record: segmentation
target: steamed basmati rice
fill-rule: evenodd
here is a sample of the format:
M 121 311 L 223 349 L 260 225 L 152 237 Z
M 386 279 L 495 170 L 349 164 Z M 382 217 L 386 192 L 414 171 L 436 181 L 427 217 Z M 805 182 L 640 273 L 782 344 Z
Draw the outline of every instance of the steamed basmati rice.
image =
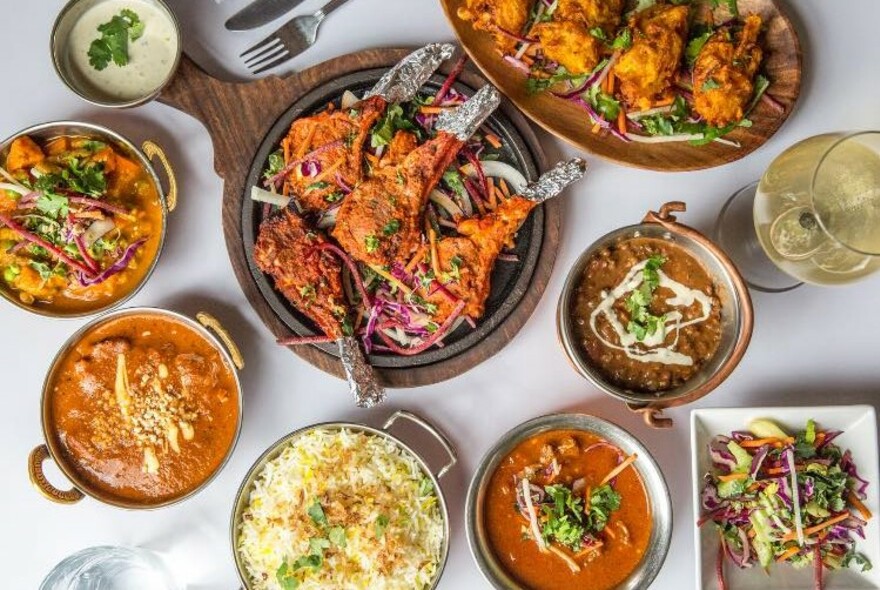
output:
M 388 438 L 362 432 L 335 428 L 319 428 L 308 432 L 289 443 L 278 457 L 268 462 L 256 479 L 239 527 L 238 549 L 254 589 L 284 590 L 278 578 L 279 569 L 296 578 L 290 586 L 302 590 L 324 589 L 355 590 L 422 590 L 432 583 L 437 572 L 444 540 L 444 525 L 438 500 L 430 480 L 413 457 Z M 323 543 L 325 547 L 320 567 L 290 567 L 299 559 L 315 553 L 314 546 Z M 344 526 L 344 543 L 326 541 L 330 527 L 336 528 L 336 540 Z M 327 521 L 310 516 L 310 509 L 319 502 Z

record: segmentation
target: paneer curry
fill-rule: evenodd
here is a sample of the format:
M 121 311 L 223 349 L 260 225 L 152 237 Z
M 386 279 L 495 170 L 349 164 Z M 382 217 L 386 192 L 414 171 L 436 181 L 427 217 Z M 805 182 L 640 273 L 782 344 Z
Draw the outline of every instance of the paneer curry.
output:
M 458 17 L 473 24 L 474 29 L 490 35 L 503 61 L 524 73 L 530 93 L 550 92 L 583 108 L 594 133 L 608 134 L 626 142 L 654 143 L 683 142 L 699 145 L 715 142 L 738 148 L 736 140 L 722 137 L 741 127 L 751 127 L 750 113 L 763 97 L 778 112 L 779 104 L 766 93 L 771 81 L 760 72 L 764 54 L 761 46 L 762 18 L 757 15 L 741 15 L 736 0 L 698 0 L 686 3 L 663 0 L 555 0 L 461 0 Z
M 102 139 L 80 136 L 61 136 L 43 140 L 24 135 L 14 139 L 0 163 L 0 286 L 7 295 L 24 305 L 58 315 L 77 315 L 105 308 L 132 292 L 144 279 L 157 256 L 164 227 L 163 207 L 155 182 L 144 166 L 119 146 Z
M 643 483 L 634 465 L 638 458 L 635 454 L 627 456 L 619 448 L 590 432 L 578 430 L 554 430 L 535 435 L 522 442 L 501 460 L 489 483 L 483 505 L 484 523 L 493 553 L 498 562 L 517 583 L 532 590 L 611 590 L 626 580 L 640 563 L 647 549 L 653 526 L 651 506 Z
M 233 370 L 212 342 L 182 322 L 159 312 L 117 316 L 90 329 L 56 365 L 47 393 L 48 431 L 59 460 L 75 474 L 78 484 L 94 494 L 127 505 L 156 505 L 177 499 L 199 487 L 216 472 L 232 449 L 240 421 L 239 392 Z

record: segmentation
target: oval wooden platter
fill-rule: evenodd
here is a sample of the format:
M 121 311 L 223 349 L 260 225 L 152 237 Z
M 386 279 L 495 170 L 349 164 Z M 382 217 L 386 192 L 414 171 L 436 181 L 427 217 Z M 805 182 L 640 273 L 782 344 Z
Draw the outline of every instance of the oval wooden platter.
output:
M 284 78 L 270 77 L 244 83 L 225 82 L 209 76 L 187 57 L 183 59 L 176 77 L 158 99 L 163 102 L 195 117 L 204 124 L 213 140 L 215 154 L 214 167 L 224 181 L 222 213 L 225 240 L 235 275 L 248 300 L 275 338 L 291 336 L 291 330 L 263 295 L 249 268 L 242 226 L 242 214 L 248 178 L 255 155 L 269 132 L 290 106 L 320 86 L 354 73 L 392 66 L 413 49 L 396 48 L 368 50 L 335 58 L 304 71 Z M 404 368 L 380 367 L 376 371 L 384 385 L 391 387 L 411 387 L 432 384 L 452 378 L 472 368 L 501 350 L 523 326 L 533 312 L 547 285 L 558 250 L 562 205 L 562 199 L 555 199 L 543 204 L 543 237 L 531 282 L 514 309 L 480 341 L 459 354 L 434 363 Z M 503 101 L 501 110 L 530 149 L 538 167 L 542 170 L 546 168 L 544 156 L 533 130 L 525 119 L 508 101 Z M 292 348 L 295 353 L 317 367 L 340 378 L 344 377 L 341 365 L 335 355 L 317 346 L 306 345 Z M 486 84 L 485 78 L 467 68 L 459 79 L 466 85 L 476 89 Z M 454 60 L 450 60 L 441 68 L 440 73 L 448 73 Z
M 581 107 L 548 93 L 530 94 L 527 89 L 524 75 L 504 62 L 495 47 L 491 35 L 473 29 L 471 23 L 458 18 L 458 9 L 467 5 L 467 0 L 440 0 L 448 19 L 465 51 L 489 79 L 532 120 L 551 133 L 578 148 L 615 162 L 629 166 L 660 171 L 684 171 L 711 168 L 740 159 L 763 145 L 781 126 L 794 108 L 801 88 L 802 56 L 797 31 L 773 0 L 739 0 L 738 4 L 741 15 L 758 14 L 764 19 L 763 45 L 765 53 L 762 69 L 771 82 L 768 92 L 785 108 L 782 114 L 763 101 L 758 104 L 749 117 L 753 122 L 752 127 L 737 129 L 724 137 L 741 143 L 739 148 L 716 143 L 695 147 L 686 142 L 651 144 L 624 142 L 604 132 L 600 134 L 592 132 L 589 117 Z

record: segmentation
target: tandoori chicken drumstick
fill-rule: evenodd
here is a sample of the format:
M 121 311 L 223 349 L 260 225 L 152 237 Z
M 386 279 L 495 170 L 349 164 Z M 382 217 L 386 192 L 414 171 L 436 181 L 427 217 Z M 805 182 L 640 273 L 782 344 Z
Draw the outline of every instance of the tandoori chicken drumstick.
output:
M 500 101 L 498 91 L 487 85 L 457 109 L 443 112 L 437 124 L 438 134 L 409 153 L 398 166 L 382 168 L 348 195 L 340 208 L 332 234 L 345 251 L 361 262 L 377 267 L 388 267 L 395 261 L 411 255 L 420 244 L 423 213 L 430 193 L 465 142 L 497 107 Z

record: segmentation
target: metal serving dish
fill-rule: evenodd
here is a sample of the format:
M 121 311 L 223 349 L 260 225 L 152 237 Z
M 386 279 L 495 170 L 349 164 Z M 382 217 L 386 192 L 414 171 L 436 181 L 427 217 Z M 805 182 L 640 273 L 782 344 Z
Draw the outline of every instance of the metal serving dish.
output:
M 666 482 L 660 469 L 648 450 L 631 434 L 614 424 L 597 417 L 585 414 L 564 413 L 543 416 L 523 423 L 509 431 L 485 454 L 470 484 L 466 504 L 466 527 L 469 546 L 473 557 L 479 569 L 491 586 L 499 590 L 527 590 L 513 579 L 498 562 L 489 543 L 484 521 L 484 504 L 487 487 L 498 465 L 514 448 L 527 439 L 548 431 L 559 430 L 578 430 L 592 433 L 619 447 L 627 454 L 638 453 L 638 458 L 633 465 L 645 486 L 653 522 L 651 534 L 646 551 L 640 563 L 627 579 L 618 586 L 617 590 L 632 590 L 648 588 L 663 565 L 671 542 L 673 520 L 671 499 Z
M 69 0 L 57 16 L 51 34 L 50 49 L 55 72 L 67 87 L 83 99 L 96 106 L 115 108 L 124 108 L 137 106 L 155 99 L 174 77 L 182 55 L 182 41 L 180 25 L 175 15 L 164 0 L 139 0 L 156 8 L 167 17 L 176 35 L 176 45 L 177 49 L 173 64 L 162 83 L 151 92 L 129 100 L 111 97 L 97 89 L 80 75 L 71 63 L 67 49 L 69 37 L 75 24 L 86 11 L 107 0 Z
M 464 324 L 446 337 L 442 348 L 433 347 L 417 355 L 405 356 L 375 352 L 369 355 L 370 364 L 376 368 L 401 369 L 426 366 L 463 355 L 475 348 L 510 316 L 528 293 L 536 270 L 544 239 L 545 214 L 543 206 L 538 206 L 528 217 L 518 232 L 514 251 L 520 262 L 496 264 L 491 275 L 491 288 L 483 317 L 477 320 L 475 330 Z M 265 136 L 252 161 L 245 184 L 245 194 L 242 199 L 241 226 L 245 253 L 251 277 L 262 295 L 277 316 L 296 336 L 319 335 L 312 322 L 294 308 L 274 286 L 273 280 L 259 270 L 253 260 L 253 251 L 263 217 L 263 206 L 250 198 L 251 187 L 260 184 L 264 167 L 270 153 L 276 150 L 294 120 L 324 110 L 331 101 L 338 105 L 344 92 L 348 90 L 359 96 L 374 86 L 388 68 L 377 68 L 353 73 L 334 80 L 309 92 L 295 102 L 279 118 Z M 522 172 L 528 182 L 538 179 L 541 156 L 501 107 L 483 124 L 504 141 L 500 159 L 512 165 Z M 435 74 L 422 88 L 423 93 L 434 95 L 447 77 Z M 338 347 L 333 343 L 312 345 L 326 353 L 338 357 Z M 463 95 L 472 96 L 477 90 L 459 81 L 452 86 Z
M 198 313 L 195 320 L 176 312 L 157 308 L 136 307 L 113 311 L 96 318 L 74 333 L 58 351 L 45 377 L 41 397 L 41 424 L 44 442 L 33 449 L 28 457 L 28 472 L 31 483 L 46 498 L 59 504 L 75 504 L 87 496 L 105 504 L 133 510 L 146 510 L 159 508 L 184 501 L 207 487 L 225 466 L 237 445 L 241 430 L 243 394 L 238 372 L 243 369 L 244 363 L 239 349 L 227 331 L 216 318 L 205 312 Z M 239 411 L 236 431 L 225 457 L 212 474 L 190 492 L 160 503 L 150 504 L 127 502 L 94 488 L 87 482 L 81 479 L 65 460 L 57 445 L 57 438 L 52 430 L 49 399 L 50 391 L 58 365 L 70 350 L 74 347 L 92 330 L 99 326 L 117 318 L 135 316 L 143 314 L 160 315 L 179 322 L 201 335 L 220 355 L 234 376 Z M 61 490 L 48 481 L 43 470 L 43 463 L 51 458 L 73 486 L 70 490 Z
M 280 455 L 290 442 L 309 432 L 319 429 L 346 429 L 381 437 L 390 441 L 416 460 L 424 474 L 430 478 L 438 498 L 444 526 L 444 539 L 436 576 L 427 590 L 433 590 L 439 582 L 447 561 L 450 537 L 450 525 L 447 504 L 439 481 L 457 462 L 457 454 L 446 436 L 429 422 L 410 412 L 400 410 L 391 415 L 380 430 L 360 423 L 333 422 L 314 424 L 295 431 L 283 437 L 270 446 L 255 462 L 244 479 L 237 493 L 230 521 L 230 536 L 233 555 L 240 580 L 243 589 L 250 590 L 252 586 L 238 550 L 238 534 L 243 512 L 246 508 L 256 479 L 262 472 L 266 464 Z M 398 419 L 406 419 L 419 426 L 439 442 L 449 457 L 449 461 L 435 474 L 420 455 L 404 442 L 389 432 L 391 428 Z
M 157 252 L 142 280 L 129 291 L 116 300 L 106 306 L 79 313 L 64 313 L 26 305 L 0 284 L 0 295 L 13 304 L 31 313 L 55 318 L 76 318 L 94 315 L 122 305 L 137 294 L 150 278 L 163 250 L 167 225 L 167 214 L 175 209 L 177 202 L 177 183 L 174 171 L 164 151 L 156 142 L 149 140 L 144 141 L 139 150 L 129 139 L 106 127 L 90 123 L 74 121 L 58 121 L 38 124 L 19 131 L 0 143 L 0 160 L 5 161 L 12 141 L 24 134 L 43 141 L 62 136 L 83 136 L 110 143 L 144 167 L 156 189 L 162 208 L 162 223 L 160 240 Z M 152 162 L 153 158 L 158 159 L 165 172 L 168 183 L 167 191 L 163 188 Z
M 567 276 L 557 308 L 557 328 L 560 341 L 572 366 L 602 391 L 625 402 L 632 411 L 641 412 L 647 425 L 654 428 L 671 427 L 672 420 L 662 415 L 663 409 L 690 403 L 710 393 L 728 377 L 743 357 L 750 341 L 753 327 L 753 311 L 751 299 L 745 283 L 735 265 L 719 247 L 705 236 L 686 225 L 677 222 L 674 212 L 683 212 L 687 208 L 683 202 L 669 202 L 661 206 L 659 212 L 648 212 L 641 223 L 620 228 L 601 237 L 581 254 Z M 700 262 L 714 280 L 721 305 L 722 338 L 716 354 L 698 373 L 678 387 L 654 394 L 633 391 L 611 384 L 582 354 L 572 324 L 571 307 L 575 291 L 582 279 L 584 269 L 593 255 L 607 246 L 635 237 L 651 237 L 670 241 L 683 248 Z

